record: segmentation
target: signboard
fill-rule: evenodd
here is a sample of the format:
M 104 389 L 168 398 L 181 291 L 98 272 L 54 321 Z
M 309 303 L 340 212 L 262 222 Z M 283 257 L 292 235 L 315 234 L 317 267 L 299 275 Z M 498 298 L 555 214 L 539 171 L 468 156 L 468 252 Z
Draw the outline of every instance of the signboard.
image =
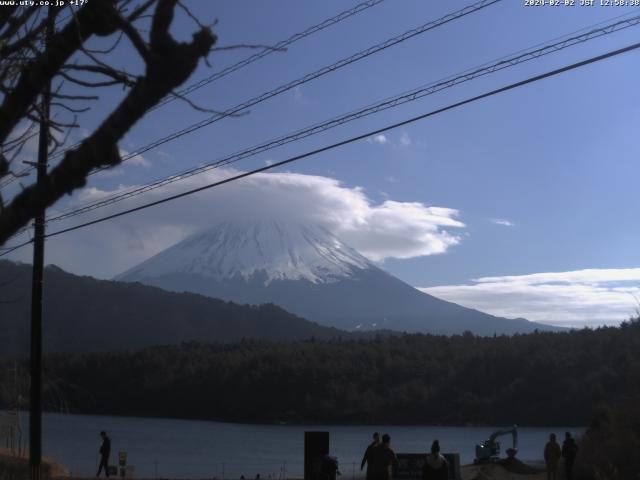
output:
M 123 467 L 126 466 L 127 456 L 126 452 L 124 451 L 120 451 L 118 455 L 119 461 L 119 466 Z
M 393 472 L 393 478 L 400 480 L 422 480 L 422 469 L 426 459 L 426 454 L 397 453 L 398 463 Z M 451 480 L 460 480 L 460 463 L 459 454 L 455 453 L 445 453 L 443 454 L 449 465 L 448 478 Z
M 405 480 L 422 479 L 422 469 L 426 458 L 426 454 L 421 454 L 397 453 L 398 463 L 394 470 L 393 475 L 394 479 Z

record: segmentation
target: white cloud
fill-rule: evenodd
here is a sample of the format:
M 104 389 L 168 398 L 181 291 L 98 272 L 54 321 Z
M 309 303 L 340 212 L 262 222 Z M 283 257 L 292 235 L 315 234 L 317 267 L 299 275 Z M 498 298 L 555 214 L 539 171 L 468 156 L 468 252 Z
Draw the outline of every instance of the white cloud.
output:
M 274 161 L 270 159 L 268 159 L 264 161 L 265 165 L 268 166 L 269 166 L 273 165 Z
M 382 145 L 388 145 L 396 149 L 409 147 L 413 145 L 420 145 L 420 142 L 414 142 L 407 132 L 403 132 L 398 139 L 392 138 L 384 134 L 378 134 L 367 138 L 367 142 L 372 143 L 376 143 Z
M 148 170 L 153 164 L 146 158 L 141 155 L 135 155 L 115 167 L 99 171 L 96 175 L 99 178 L 110 178 L 123 176 L 127 167 L 142 167 Z M 120 156 L 123 157 L 130 155 L 128 151 L 123 149 L 119 149 Z
M 115 167 L 99 171 L 95 174 L 97 178 L 109 178 L 123 176 L 125 172 L 124 173 L 124 168 L 122 166 L 118 166 L 116 167 Z
M 157 150 L 156 153 L 162 162 L 166 162 L 171 160 L 174 158 L 168 152 L 161 150 Z
M 146 168 L 151 168 L 152 164 L 149 160 L 142 156 L 143 155 L 138 154 L 126 160 L 122 165 L 133 166 L 138 166 Z M 120 153 L 121 157 L 128 156 L 130 152 L 120 148 Z
M 627 269 L 589 269 L 565 272 L 554 272 L 512 276 L 486 277 L 474 279 L 471 284 L 432 287 L 419 289 L 434 296 L 493 314 L 510 318 L 521 317 L 550 324 L 577 327 L 611 324 L 618 324 L 636 313 L 640 296 L 640 267 Z
M 329 177 L 288 173 L 262 173 L 187 197 L 68 234 L 52 238 L 47 242 L 48 263 L 55 263 L 74 272 L 105 277 L 114 275 L 155 254 L 198 230 L 227 219 L 246 219 L 272 217 L 319 223 L 376 262 L 390 257 L 404 258 L 445 253 L 450 247 L 459 243 L 460 237 L 454 232 L 466 226 L 457 219 L 458 211 L 448 208 L 430 207 L 417 202 L 401 202 L 390 200 L 375 204 L 360 187 L 347 187 L 337 180 Z M 221 180 L 239 172 L 231 170 L 217 169 L 184 180 L 134 198 L 49 227 L 52 231 L 102 216 Z M 89 186 L 74 196 L 73 205 L 83 205 L 131 188 L 123 185 L 114 191 L 105 191 Z
M 339 236 L 372 260 L 379 261 L 389 257 L 405 259 L 422 256 L 445 253 L 450 247 L 458 244 L 461 239 L 443 228 L 462 228 L 464 224 L 454 219 L 458 214 L 457 210 L 434 207 L 427 207 L 421 203 L 401 202 L 386 200 L 380 205 L 367 209 L 363 219 L 352 218 L 350 223 L 344 222 L 337 228 Z
M 379 144 L 384 144 L 388 143 L 389 140 L 388 139 L 384 134 L 379 134 L 372 137 L 371 136 L 371 140 Z
M 297 86 L 292 89 L 293 94 L 293 98 L 295 102 L 301 105 L 305 105 L 309 104 L 309 99 L 303 92 L 301 86 Z
M 506 219 L 494 218 L 489 220 L 491 221 L 491 222 L 498 225 L 505 226 L 515 226 L 515 224 L 511 221 Z

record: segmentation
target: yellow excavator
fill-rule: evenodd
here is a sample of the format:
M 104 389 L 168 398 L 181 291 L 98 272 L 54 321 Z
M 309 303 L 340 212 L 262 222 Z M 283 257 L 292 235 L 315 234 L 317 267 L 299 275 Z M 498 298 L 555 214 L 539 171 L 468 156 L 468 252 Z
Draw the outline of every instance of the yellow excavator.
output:
M 477 444 L 475 448 L 476 456 L 474 463 L 488 463 L 498 461 L 500 456 L 500 443 L 496 439 L 501 436 L 511 434 L 513 441 L 513 446 L 507 449 L 506 452 L 508 458 L 513 458 L 517 452 L 517 425 L 513 425 L 513 427 L 493 432 L 487 440 L 480 444 Z

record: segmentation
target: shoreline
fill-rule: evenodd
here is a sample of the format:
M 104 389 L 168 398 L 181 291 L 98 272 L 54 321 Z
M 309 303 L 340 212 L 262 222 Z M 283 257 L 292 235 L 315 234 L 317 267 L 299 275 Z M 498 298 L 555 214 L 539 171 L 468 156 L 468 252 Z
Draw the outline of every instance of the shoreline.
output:
M 112 462 L 117 460 L 118 451 L 126 451 L 129 464 L 135 467 L 136 478 L 169 478 L 210 478 L 237 480 L 243 475 L 250 480 L 260 473 L 263 480 L 302 477 L 304 449 L 304 431 L 325 430 L 331 434 L 330 453 L 338 457 L 343 480 L 360 479 L 359 470 L 362 453 L 373 431 L 370 426 L 337 426 L 309 427 L 288 425 L 284 427 L 263 425 L 219 423 L 140 417 L 135 420 L 128 417 L 111 417 L 69 414 L 46 413 L 43 419 L 44 427 L 43 451 L 51 461 L 76 477 L 89 477 L 96 474 L 98 441 L 97 432 L 106 430 L 112 439 Z M 396 425 L 389 428 L 381 427 L 375 430 L 391 433 L 393 449 L 399 453 L 423 453 L 433 439 L 438 437 L 445 452 L 460 453 L 460 463 L 471 472 L 478 469 L 472 465 L 474 445 L 489 437 L 493 430 L 499 430 L 501 426 L 486 428 L 417 426 L 407 427 Z M 525 427 L 519 434 L 520 446 L 519 458 L 531 465 L 538 464 L 549 432 L 555 427 L 531 428 Z M 511 445 L 511 437 L 502 442 L 503 450 Z
M 514 463 L 504 458 L 497 462 L 477 465 L 473 464 L 461 465 L 461 480 L 546 480 L 546 475 L 543 460 L 522 462 L 516 459 Z M 20 479 L 23 474 L 29 476 L 28 456 L 17 457 L 12 455 L 9 449 L 0 447 L 0 474 Z M 50 474 L 44 473 L 43 478 L 66 480 L 91 480 L 97 478 L 93 476 L 74 476 L 68 467 L 49 457 L 44 457 L 43 462 L 43 471 L 49 470 Z M 212 480 L 211 476 L 202 478 L 177 476 L 137 477 L 134 472 L 132 477 L 124 477 L 145 480 L 169 479 L 174 480 Z M 345 480 L 364 480 L 365 474 L 359 471 L 355 474 L 343 473 L 341 478 Z M 241 480 L 233 476 L 218 478 L 214 476 L 213 480 Z M 300 476 L 285 476 L 285 480 L 304 480 Z M 564 480 L 564 472 L 559 467 L 557 480 Z M 118 474 L 109 478 L 121 478 Z
M 270 426 L 299 427 L 303 426 L 316 427 L 320 426 L 327 427 L 390 427 L 394 426 L 407 427 L 462 428 L 494 428 L 501 424 L 489 423 L 432 423 L 392 421 L 384 422 L 359 422 L 317 421 L 257 420 L 253 419 L 239 420 L 220 419 L 216 418 L 181 417 L 145 415 L 138 413 L 125 414 L 119 413 L 107 413 L 103 412 L 95 413 L 88 411 L 69 411 L 65 412 L 48 410 L 43 410 L 43 413 L 61 415 L 108 417 L 153 420 L 173 420 L 191 422 L 209 422 L 240 426 Z M 586 425 L 564 423 L 555 425 L 542 423 L 529 424 L 517 423 L 519 428 L 557 428 L 586 429 Z M 28 410 L 20 410 L 20 413 L 28 416 Z M 0 411 L 6 411 L 6 407 L 0 406 Z M 503 425 L 511 425 L 507 422 Z

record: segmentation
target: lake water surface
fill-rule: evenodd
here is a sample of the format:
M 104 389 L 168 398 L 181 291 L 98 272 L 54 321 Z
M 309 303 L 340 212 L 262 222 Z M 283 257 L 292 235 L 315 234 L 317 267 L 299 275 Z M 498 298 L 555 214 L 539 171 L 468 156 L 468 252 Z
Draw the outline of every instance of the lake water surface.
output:
M 459 452 L 463 464 L 473 462 L 475 444 L 485 439 L 494 431 L 507 426 L 489 427 L 374 426 L 347 426 L 331 425 L 321 426 L 257 425 L 185 420 L 46 413 L 43 418 L 43 450 L 45 456 L 54 458 L 76 474 L 94 476 L 98 462 L 98 450 L 101 443 L 99 432 L 105 429 L 112 440 L 111 464 L 116 462 L 119 450 L 127 451 L 128 464 L 135 466 L 135 476 L 149 478 L 199 478 L 238 479 L 242 475 L 251 480 L 259 473 L 262 480 L 303 476 L 304 431 L 330 431 L 330 453 L 338 457 L 343 480 L 348 480 L 360 476 L 359 467 L 361 458 L 373 431 L 390 434 L 392 446 L 397 453 L 424 453 L 435 438 L 439 439 L 444 452 Z M 568 430 L 580 435 L 582 429 L 554 427 L 548 428 L 531 428 L 521 427 L 518 432 L 519 456 L 520 460 L 539 460 L 550 431 L 559 435 Z M 504 450 L 511 446 L 511 435 L 500 438 Z M 23 431 L 28 432 L 27 417 L 24 413 Z

